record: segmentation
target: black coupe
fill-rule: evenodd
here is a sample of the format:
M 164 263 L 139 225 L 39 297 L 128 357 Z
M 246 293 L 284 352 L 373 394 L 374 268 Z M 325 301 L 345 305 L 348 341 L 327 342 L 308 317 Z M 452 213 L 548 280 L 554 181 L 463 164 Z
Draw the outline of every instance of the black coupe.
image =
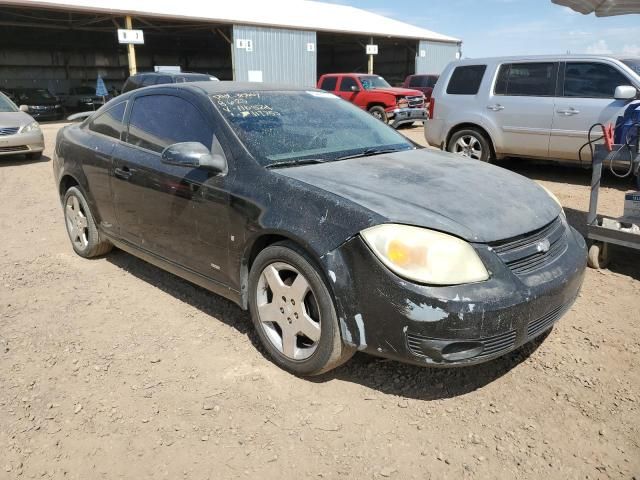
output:
M 63 128 L 58 135 L 53 166 L 68 232 L 75 252 L 84 257 L 106 254 L 113 245 L 229 299 L 248 310 L 267 352 L 279 366 L 297 374 L 319 374 L 344 362 L 357 350 L 416 364 L 440 366 L 466 365 L 485 361 L 511 351 L 547 331 L 575 300 L 583 280 L 586 252 L 584 239 L 569 226 L 559 203 L 544 188 L 516 174 L 494 166 L 419 147 L 358 108 L 324 91 L 230 82 L 203 82 L 142 88 L 113 99 L 81 123 Z

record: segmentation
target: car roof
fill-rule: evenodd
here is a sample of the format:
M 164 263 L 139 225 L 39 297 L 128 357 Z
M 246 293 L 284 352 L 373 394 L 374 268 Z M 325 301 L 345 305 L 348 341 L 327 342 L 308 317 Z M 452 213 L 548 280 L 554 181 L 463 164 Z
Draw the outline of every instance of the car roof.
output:
M 256 92 L 295 92 L 314 91 L 326 93 L 313 87 L 300 87 L 278 84 L 274 84 L 253 82 L 219 81 L 214 82 L 210 81 L 199 81 L 197 82 L 159 84 L 135 89 L 125 93 L 118 97 L 123 99 L 127 96 L 139 95 L 142 92 L 148 92 L 154 89 L 182 89 L 200 94 L 211 95 L 229 93 Z
M 484 62 L 502 62 L 509 61 L 513 62 L 524 61 L 559 61 L 582 60 L 597 60 L 608 59 L 619 60 L 636 59 L 640 60 L 640 57 L 633 55 L 619 56 L 591 54 L 559 54 L 557 55 L 536 55 L 514 56 L 492 57 L 467 58 L 455 61 L 455 63 L 462 64 L 472 64 Z
M 324 76 L 343 76 L 347 75 L 354 76 L 382 76 L 380 75 L 375 73 L 371 74 L 365 73 L 359 72 L 361 73 L 332 73 L 321 75 Z
M 206 73 L 190 72 L 183 72 L 161 71 L 156 72 L 139 72 L 132 76 L 139 76 L 143 75 L 150 76 L 187 76 L 185 77 L 192 76 L 212 76 Z

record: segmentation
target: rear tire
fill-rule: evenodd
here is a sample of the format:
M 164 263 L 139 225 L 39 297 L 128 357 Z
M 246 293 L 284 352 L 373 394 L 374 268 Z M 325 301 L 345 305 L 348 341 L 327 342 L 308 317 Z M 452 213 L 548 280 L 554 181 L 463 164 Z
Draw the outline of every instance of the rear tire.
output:
M 91 258 L 103 255 L 109 252 L 113 247 L 110 242 L 102 238 L 95 223 L 94 217 L 83 194 L 78 187 L 74 186 L 69 188 L 64 197 L 63 204 L 65 224 L 74 251 L 79 255 L 85 258 Z
M 386 124 L 388 123 L 388 118 L 386 112 L 384 108 L 380 106 L 374 106 L 370 108 L 369 108 L 368 112 L 375 118 L 381 121 Z
M 490 142 L 483 133 L 476 129 L 472 128 L 456 131 L 451 137 L 447 146 L 449 152 L 458 154 L 466 157 L 484 162 L 491 162 L 493 155 Z
M 309 376 L 324 373 L 344 363 L 353 355 L 353 351 L 345 346 L 342 341 L 333 299 L 319 270 L 305 252 L 292 243 L 282 242 L 265 248 L 255 259 L 249 275 L 249 304 L 252 321 L 262 344 L 273 361 L 282 368 L 296 375 Z

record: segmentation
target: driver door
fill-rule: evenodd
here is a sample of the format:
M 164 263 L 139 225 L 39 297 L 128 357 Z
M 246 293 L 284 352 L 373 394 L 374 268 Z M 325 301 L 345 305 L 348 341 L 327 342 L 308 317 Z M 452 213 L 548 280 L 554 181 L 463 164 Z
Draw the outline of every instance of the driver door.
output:
M 337 92 L 334 92 L 343 99 L 352 103 L 356 103 L 356 98 L 360 91 L 361 87 L 356 78 L 351 76 L 343 76 L 340 81 L 340 84 Z M 353 87 L 357 88 L 358 90 L 354 92 Z
M 113 153 L 112 181 L 114 201 L 122 238 L 137 247 L 191 270 L 224 283 L 228 283 L 228 240 L 229 190 L 230 174 L 217 176 L 206 169 L 169 165 L 162 162 L 161 153 L 167 146 L 182 142 L 200 142 L 211 150 L 214 139 L 214 126 L 211 117 L 192 102 L 176 93 L 167 94 L 158 92 L 136 95 L 129 115 L 126 142 L 117 145 Z

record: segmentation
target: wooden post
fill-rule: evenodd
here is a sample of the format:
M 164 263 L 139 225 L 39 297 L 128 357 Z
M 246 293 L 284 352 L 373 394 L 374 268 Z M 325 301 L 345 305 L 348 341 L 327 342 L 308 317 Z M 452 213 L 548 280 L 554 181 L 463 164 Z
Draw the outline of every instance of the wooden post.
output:
M 369 56 L 368 63 L 368 74 L 373 74 L 374 66 L 374 55 L 370 54 Z M 370 45 L 374 44 L 373 43 L 373 37 L 371 37 L 370 40 Z
M 127 45 L 128 51 L 128 60 L 130 76 L 137 74 L 137 69 L 135 51 L 135 47 L 132 43 Z M 129 30 L 133 28 L 132 25 L 132 20 L 131 16 L 126 16 L 125 21 L 125 28 Z

